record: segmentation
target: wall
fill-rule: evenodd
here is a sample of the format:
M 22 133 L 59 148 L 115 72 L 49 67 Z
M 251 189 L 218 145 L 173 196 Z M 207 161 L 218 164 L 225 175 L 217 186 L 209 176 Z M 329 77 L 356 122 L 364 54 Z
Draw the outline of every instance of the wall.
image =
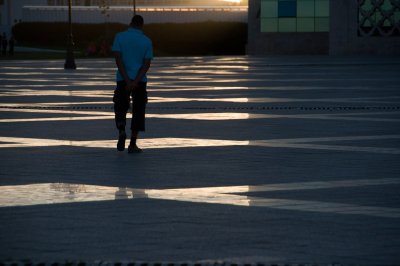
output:
M 330 2 L 331 13 L 331 17 L 330 21 L 331 25 L 330 40 L 330 54 L 333 55 L 400 55 L 400 36 L 392 37 L 378 37 L 380 36 L 364 37 L 358 36 L 358 8 L 357 1 L 341 0 L 335 0 Z
M 329 33 L 324 32 L 296 33 L 261 33 L 260 10 L 260 0 L 249 0 L 248 23 L 249 27 L 248 34 L 248 40 L 247 53 L 250 55 L 277 55 L 318 54 L 328 54 L 329 46 Z
M 9 34 L 10 15 L 9 17 L 10 12 L 9 9 L 11 8 L 10 1 L 11 0 L 3 0 L 1 1 L 0 10 L 0 33 L 2 36 L 4 31 L 7 34 Z
M 33 0 L 35 1 L 29 0 L 3 0 L 3 4 L 0 8 L 0 32 L 6 32 L 8 36 L 9 34 L 10 36 L 12 26 L 17 22 L 21 20 L 22 20 L 23 15 L 22 14 L 22 6 L 29 4 L 32 4 L 43 5 L 47 4 L 47 0 Z
M 160 23 L 167 22 L 180 23 L 191 22 L 214 21 L 237 22 L 247 22 L 247 9 L 245 8 L 233 8 L 234 11 L 222 11 L 222 9 L 206 9 L 203 11 L 194 12 L 190 11 L 157 11 L 153 8 L 149 9 L 138 9 L 137 13 L 143 15 L 146 24 L 153 23 Z M 94 23 L 115 22 L 127 24 L 130 22 L 132 15 L 132 9 L 125 7 L 111 7 L 108 13 L 110 17 L 106 18 L 97 7 L 74 7 L 72 19 L 74 23 Z M 67 21 L 67 7 L 27 7 L 29 6 L 23 8 L 23 20 L 27 22 L 62 22 Z

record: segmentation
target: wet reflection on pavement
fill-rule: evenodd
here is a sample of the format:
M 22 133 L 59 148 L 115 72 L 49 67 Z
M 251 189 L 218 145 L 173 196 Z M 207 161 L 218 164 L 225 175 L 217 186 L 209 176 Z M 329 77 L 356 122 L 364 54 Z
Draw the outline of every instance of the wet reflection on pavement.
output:
M 230 205 L 246 207 L 262 207 L 285 210 L 290 210 L 312 212 L 318 212 L 354 215 L 362 215 L 395 218 L 400 218 L 400 209 L 383 207 L 364 206 L 349 204 L 299 200 L 254 197 L 242 194 L 249 193 L 288 190 L 313 190 L 317 189 L 355 187 L 381 185 L 400 184 L 400 178 L 388 178 L 386 179 L 345 180 L 333 181 L 278 184 L 247 186 L 213 187 L 199 188 L 163 189 L 137 189 L 125 187 L 113 187 L 78 184 L 54 183 L 36 184 L 9 186 L 1 186 L 0 203 L 0 207 L 8 207 L 73 203 L 135 199 L 144 198 L 158 200 L 164 200 L 200 203 Z
M 337 130 L 337 126 L 344 129 L 348 122 L 372 122 L 381 123 L 383 130 L 390 122 L 395 129 L 399 122 L 399 109 L 390 109 L 378 112 L 366 111 L 338 111 L 298 112 L 297 108 L 275 113 L 261 107 L 308 107 L 353 105 L 357 107 L 381 105 L 385 107 L 398 105 L 399 97 L 389 87 L 376 94 L 374 86 L 368 86 L 371 82 L 391 79 L 396 81 L 394 77 L 363 76 L 357 71 L 346 77 L 346 83 L 362 82 L 358 85 L 351 87 L 352 93 L 348 93 L 349 87 L 332 85 L 342 74 L 341 66 L 330 65 L 329 69 L 318 66 L 285 66 L 280 62 L 273 66 L 263 60 L 247 57 L 201 58 L 180 58 L 155 60 L 148 86 L 149 96 L 149 106 L 148 119 L 168 119 L 176 125 L 184 120 L 202 121 L 201 126 L 207 124 L 205 130 L 216 129 L 218 136 L 214 139 L 194 134 L 186 129 L 176 138 L 166 136 L 139 139 L 139 145 L 150 154 L 158 149 L 194 149 L 210 147 L 229 149 L 260 149 L 256 152 L 272 152 L 278 149 L 302 149 L 308 151 L 325 151 L 324 155 L 339 152 L 370 156 L 375 154 L 388 156 L 400 154 L 400 148 L 392 143 L 400 141 L 400 136 L 396 130 L 365 131 Z M 26 131 L 19 131 L 24 122 L 30 122 L 30 128 L 46 128 L 46 122 L 53 121 L 57 128 L 68 127 L 71 121 L 86 121 L 109 120 L 100 122 L 111 125 L 114 118 L 112 97 L 115 86 L 114 78 L 115 64 L 110 60 L 97 60 L 95 65 L 91 60 L 74 72 L 66 72 L 58 66 L 51 67 L 59 62 L 49 62 L 44 68 L 39 62 L 35 67 L 31 61 L 12 62 L 0 69 L 1 125 L 5 130 L 0 133 L 0 150 L 5 151 L 30 148 L 38 152 L 47 152 L 46 148 L 66 146 L 78 149 L 111 149 L 115 150 L 117 140 L 100 134 L 88 139 L 69 139 L 63 135 L 54 135 L 38 138 Z M 246 207 L 260 207 L 287 210 L 400 218 L 400 209 L 325 202 L 255 197 L 250 193 L 290 190 L 313 190 L 330 188 L 372 186 L 400 184 L 400 179 L 375 177 L 375 179 L 277 184 L 247 184 L 239 186 L 166 189 L 142 189 L 81 184 L 52 183 L 11 186 L 0 186 L 0 207 L 8 207 L 139 199 L 180 201 L 194 203 L 228 205 Z M 226 123 L 223 128 L 232 125 L 237 126 L 241 122 L 245 122 L 244 133 L 218 131 L 219 124 Z M 326 122 L 322 126 L 298 135 L 293 131 L 302 130 L 313 122 Z M 275 135 L 247 128 L 251 124 L 255 128 L 269 126 L 281 135 Z M 259 160 L 251 155 L 243 160 Z M 301 123 L 306 119 L 312 121 L 306 126 Z M 171 107 L 174 113 L 164 111 Z M 279 124 L 283 129 L 272 128 Z M 291 134 L 286 134 L 285 130 L 291 130 Z M 247 170 L 243 170 L 243 175 L 247 176 Z
M 383 154 L 400 154 L 400 149 L 396 147 L 395 148 L 387 147 L 372 147 L 364 146 L 344 145 L 339 143 L 329 144 L 329 142 L 367 140 L 395 140 L 400 139 L 400 135 L 383 135 L 379 136 L 358 136 L 336 137 L 307 138 L 291 139 L 251 140 L 233 140 L 211 139 L 189 138 L 148 138 L 138 140 L 140 146 L 146 149 L 185 148 L 208 147 L 224 147 L 243 146 L 267 148 L 284 148 L 333 151 L 358 152 L 363 152 Z M 102 148 L 115 149 L 116 145 L 116 140 L 73 140 L 51 139 L 28 138 L 0 137 L 0 149 L 9 148 L 65 146 L 75 147 L 96 148 Z M 328 144 L 320 144 L 317 142 L 328 142 Z

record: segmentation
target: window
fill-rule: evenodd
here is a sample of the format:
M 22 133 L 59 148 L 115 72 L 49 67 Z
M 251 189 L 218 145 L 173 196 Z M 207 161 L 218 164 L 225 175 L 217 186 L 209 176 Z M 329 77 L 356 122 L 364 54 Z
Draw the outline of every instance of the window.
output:
M 297 7 L 297 16 L 300 17 L 314 17 L 315 15 L 315 1 L 313 0 L 302 0 L 304 1 L 299 1 Z
M 264 32 L 329 32 L 329 0 L 261 0 L 261 31 Z
M 315 0 L 315 16 L 318 17 L 328 17 L 329 15 L 329 1 L 323 0 Z
M 279 18 L 278 23 L 278 31 L 281 32 L 296 32 L 296 18 Z
M 278 0 L 278 17 L 296 17 L 296 0 Z
M 275 0 L 265 0 L 261 2 L 261 17 L 264 18 L 277 18 L 278 16 L 278 2 Z
M 303 17 L 301 18 L 297 18 L 297 32 L 314 32 L 315 30 L 315 20 L 316 19 L 307 17 Z

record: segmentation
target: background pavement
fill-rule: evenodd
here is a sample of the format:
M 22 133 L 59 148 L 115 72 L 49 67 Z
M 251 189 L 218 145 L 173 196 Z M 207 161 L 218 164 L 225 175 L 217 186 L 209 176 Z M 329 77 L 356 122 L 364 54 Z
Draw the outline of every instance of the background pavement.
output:
M 193 57 L 189 58 L 156 58 L 150 72 L 147 130 L 138 144 L 145 149 L 142 155 L 116 151 L 117 132 L 114 128 L 112 102 L 115 66 L 112 60 L 77 60 L 77 71 L 63 71 L 63 61 L 1 61 L 0 78 L 0 261 L 53 261 L 82 260 L 88 262 L 103 260 L 116 261 L 223 261 L 243 263 L 285 263 L 400 264 L 400 163 L 400 75 L 400 58 L 276 57 L 272 58 L 231 57 Z

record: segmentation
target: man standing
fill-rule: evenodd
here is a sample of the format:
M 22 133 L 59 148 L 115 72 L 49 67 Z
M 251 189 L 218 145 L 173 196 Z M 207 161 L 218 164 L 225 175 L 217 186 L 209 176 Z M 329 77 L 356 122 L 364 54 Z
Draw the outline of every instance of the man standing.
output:
M 129 108 L 130 100 L 130 96 L 132 96 L 132 116 L 131 129 L 132 133 L 129 147 L 128 148 L 128 153 L 135 153 L 143 151 L 136 145 L 139 131 L 145 131 L 145 112 L 147 101 L 147 93 L 146 89 L 147 83 L 147 78 L 146 74 L 150 67 L 153 56 L 153 52 L 152 43 L 150 39 L 144 35 L 143 31 L 144 19 L 139 15 L 135 15 L 132 19 L 129 29 L 127 31 L 118 33 L 115 38 L 112 49 L 118 69 L 117 74 L 117 87 L 114 93 L 114 107 L 116 127 L 119 131 L 119 136 L 117 145 L 117 149 L 122 152 L 125 148 L 126 134 L 125 130 L 126 122 L 126 115 Z

